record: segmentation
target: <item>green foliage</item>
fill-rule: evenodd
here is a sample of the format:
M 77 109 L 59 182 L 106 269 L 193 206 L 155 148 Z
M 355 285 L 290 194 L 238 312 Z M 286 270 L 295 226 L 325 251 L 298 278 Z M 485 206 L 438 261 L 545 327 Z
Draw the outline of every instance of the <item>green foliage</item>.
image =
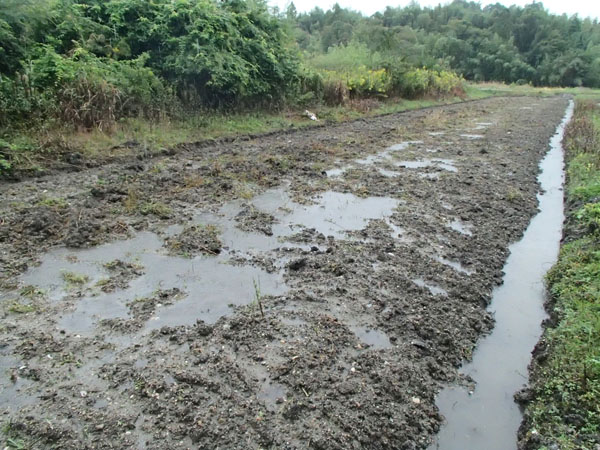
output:
M 68 271 L 63 271 L 61 274 L 62 279 L 65 281 L 68 287 L 80 287 L 84 285 L 90 281 L 89 276 Z
M 324 59 L 334 59 L 329 54 L 348 61 L 347 67 L 353 67 L 352 59 L 337 51 L 338 47 L 351 45 L 357 51 L 366 46 L 373 56 L 385 59 L 399 58 L 410 67 L 425 67 L 436 70 L 450 69 L 470 80 L 481 81 L 501 81 L 509 83 L 561 86 L 600 86 L 600 26 L 597 21 L 574 17 L 550 15 L 539 2 L 523 7 L 506 7 L 499 4 L 482 7 L 476 3 L 457 0 L 449 4 L 432 8 L 422 8 L 414 3 L 404 7 L 389 7 L 383 12 L 367 18 L 336 6 L 326 13 L 318 7 L 308 13 L 295 16 L 296 35 L 300 47 L 311 55 L 310 61 L 320 68 Z M 363 60 L 365 52 L 355 51 L 359 64 L 370 65 Z
M 590 234 L 598 233 L 600 230 L 600 203 L 590 203 L 585 205 L 581 208 L 575 213 L 575 217 L 579 223 L 585 227 Z
M 0 128 L 42 122 L 53 119 L 82 128 L 108 128 L 123 117 L 155 118 L 184 106 L 189 107 L 278 104 L 299 93 L 300 65 L 280 20 L 268 13 L 266 5 L 260 1 L 158 0 L 151 2 L 136 0 L 116 0 L 109 2 L 97 0 L 40 0 L 37 5 L 9 0 L 0 6 Z
M 325 70 L 341 72 L 354 70 L 362 67 L 366 67 L 370 69 L 383 67 L 386 60 L 379 52 L 372 52 L 365 43 L 353 41 L 347 45 L 337 45 L 329 48 L 326 53 L 313 55 L 307 62 L 310 66 L 320 70 Z

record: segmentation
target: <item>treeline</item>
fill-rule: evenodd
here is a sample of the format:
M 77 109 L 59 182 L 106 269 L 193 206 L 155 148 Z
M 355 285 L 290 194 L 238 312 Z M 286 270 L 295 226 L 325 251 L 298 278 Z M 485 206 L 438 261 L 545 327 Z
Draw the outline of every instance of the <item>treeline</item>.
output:
M 321 102 L 337 104 L 357 96 L 384 96 L 394 94 L 418 95 L 433 87 L 439 96 L 449 91 L 448 84 L 460 85 L 460 79 L 452 74 L 423 70 L 411 74 L 415 88 L 403 89 L 400 75 L 389 68 L 382 71 L 366 69 L 352 82 L 306 65 L 287 20 L 270 12 L 262 0 L 33 0 L 3 0 L 0 4 L 0 131 L 50 121 L 88 128 L 108 128 L 122 118 L 133 117 L 157 118 L 205 108 L 264 107 Z
M 481 7 L 478 3 L 456 0 L 450 4 L 433 8 L 422 8 L 415 2 L 404 8 L 388 8 L 383 12 L 366 18 L 359 13 L 336 6 L 326 12 L 319 8 L 307 13 L 297 14 L 293 4 L 282 14 L 292 25 L 296 39 L 302 49 L 318 60 L 324 55 L 332 52 L 340 54 L 350 47 L 349 53 L 362 47 L 370 57 L 388 60 L 398 58 L 410 66 L 451 69 L 472 81 L 500 81 L 508 83 L 529 83 L 539 86 L 600 86 L 600 26 L 597 20 L 548 14 L 541 3 L 532 3 L 523 8 L 515 6 L 507 7 L 498 4 Z
M 6 131 L 50 122 L 85 128 L 108 128 L 124 117 L 160 118 L 208 108 L 254 108 L 323 103 L 337 105 L 359 97 L 405 97 L 463 95 L 462 78 L 566 86 L 600 86 L 600 28 L 597 22 L 547 14 L 540 4 L 507 8 L 497 5 L 481 9 L 478 4 L 461 1 L 431 9 L 412 4 L 405 8 L 390 8 L 369 18 L 337 6 L 326 12 L 317 8 L 306 14 L 297 14 L 292 3 L 286 12 L 270 12 L 263 0 L 3 0 L 0 4 L 0 140 L 6 136 Z

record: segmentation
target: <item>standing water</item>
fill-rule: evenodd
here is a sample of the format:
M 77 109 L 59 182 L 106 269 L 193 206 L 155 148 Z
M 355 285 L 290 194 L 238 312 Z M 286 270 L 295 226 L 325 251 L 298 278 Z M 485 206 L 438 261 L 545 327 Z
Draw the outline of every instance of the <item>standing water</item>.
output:
M 571 100 L 565 115 L 550 143 L 551 148 L 540 164 L 541 173 L 538 177 L 543 193 L 538 195 L 540 212 L 533 218 L 522 239 L 510 247 L 510 255 L 504 268 L 503 285 L 494 291 L 491 307 L 496 323 L 493 332 L 481 342 L 475 351 L 472 362 L 463 366 L 461 373 L 469 376 L 477 383 L 473 392 L 461 387 L 448 387 L 441 391 L 437 398 L 437 405 L 447 421 L 440 431 L 437 442 L 431 446 L 429 450 L 506 450 L 517 449 L 517 430 L 523 417 L 512 396 L 528 381 L 527 372 L 531 351 L 541 336 L 541 323 L 546 316 L 543 306 L 545 295 L 543 279 L 546 272 L 556 262 L 564 217 L 562 185 L 564 180 L 562 139 L 564 128 L 573 114 L 573 103 Z

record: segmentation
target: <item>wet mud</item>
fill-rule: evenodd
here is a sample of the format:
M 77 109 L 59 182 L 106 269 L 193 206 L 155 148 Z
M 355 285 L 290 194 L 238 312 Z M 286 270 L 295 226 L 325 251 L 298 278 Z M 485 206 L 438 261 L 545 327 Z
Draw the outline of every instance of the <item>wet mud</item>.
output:
M 472 352 L 478 338 L 494 326 L 487 308 L 493 288 L 501 282 L 509 244 L 519 239 L 537 210 L 538 164 L 567 105 L 567 99 L 557 98 L 494 98 L 295 132 L 243 138 L 228 143 L 190 144 L 153 159 L 140 158 L 73 173 L 62 173 L 0 186 L 0 407 L 8 436 L 42 448 L 314 448 L 427 448 L 443 421 L 434 402 L 436 393 L 448 383 L 468 384 L 458 367 Z

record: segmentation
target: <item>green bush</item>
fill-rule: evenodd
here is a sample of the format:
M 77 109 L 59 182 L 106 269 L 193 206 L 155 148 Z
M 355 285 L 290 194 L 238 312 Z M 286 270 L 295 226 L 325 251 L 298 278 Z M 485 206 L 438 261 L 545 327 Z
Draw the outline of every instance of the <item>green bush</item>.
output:
M 90 128 L 95 127 L 104 128 L 109 127 L 122 117 L 141 116 L 148 118 L 155 118 L 173 102 L 172 94 L 145 64 L 147 56 L 143 55 L 135 60 L 119 61 L 107 58 L 100 58 L 81 48 L 77 48 L 68 56 L 57 54 L 52 47 L 45 45 L 37 48 L 34 52 L 36 56 L 14 80 L 3 78 L 0 82 L 0 105 L 2 109 L 0 116 L 0 125 L 6 126 L 10 123 L 30 123 L 35 120 L 55 117 L 72 126 Z
M 600 234 L 600 203 L 590 203 L 585 205 L 581 208 L 575 213 L 575 217 L 580 224 L 586 228 L 588 233 L 593 234 Z

